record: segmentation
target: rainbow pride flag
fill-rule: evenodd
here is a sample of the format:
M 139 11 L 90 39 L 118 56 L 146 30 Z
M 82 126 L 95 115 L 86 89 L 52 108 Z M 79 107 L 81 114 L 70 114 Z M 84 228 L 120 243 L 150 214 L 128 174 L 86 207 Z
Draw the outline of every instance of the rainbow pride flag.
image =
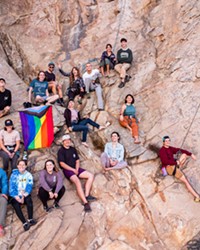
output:
M 54 139 L 53 124 L 52 110 L 52 106 L 41 106 L 37 107 L 29 108 L 19 112 L 21 121 L 24 144 L 25 149 L 32 149 L 50 147 Z

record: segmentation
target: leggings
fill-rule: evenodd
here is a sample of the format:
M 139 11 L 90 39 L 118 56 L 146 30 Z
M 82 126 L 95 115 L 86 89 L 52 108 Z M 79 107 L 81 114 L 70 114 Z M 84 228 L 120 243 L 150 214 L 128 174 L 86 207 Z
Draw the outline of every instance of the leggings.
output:
M 22 204 L 18 202 L 14 197 L 11 202 L 12 205 L 18 217 L 21 221 L 23 224 L 27 221 L 26 220 L 22 212 L 21 206 Z M 28 195 L 28 196 L 24 198 L 24 205 L 25 203 L 27 207 L 28 217 L 29 221 L 31 219 L 33 219 L 33 204 L 32 200 L 31 195 Z
M 38 192 L 38 196 L 41 201 L 42 201 L 43 205 L 43 206 L 47 206 L 47 202 L 50 198 L 49 197 L 49 192 L 47 191 L 42 187 L 40 187 Z M 63 185 L 62 187 L 58 193 L 58 197 L 54 200 L 58 203 L 64 194 L 65 192 L 65 188 Z M 53 194 L 55 190 L 55 189 L 54 187 L 52 190 Z

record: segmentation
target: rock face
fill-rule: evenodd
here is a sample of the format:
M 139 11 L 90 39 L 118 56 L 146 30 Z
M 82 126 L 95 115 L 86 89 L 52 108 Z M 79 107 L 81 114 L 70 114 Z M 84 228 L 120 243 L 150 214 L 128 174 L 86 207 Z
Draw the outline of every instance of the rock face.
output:
M 15 121 L 16 128 L 21 131 L 18 111 L 27 97 L 26 86 L 39 69 L 46 69 L 48 61 L 63 61 L 63 67 L 67 72 L 74 66 L 79 66 L 83 71 L 88 60 L 96 67 L 106 44 L 112 43 L 115 54 L 119 46 L 119 40 L 125 36 L 134 55 L 134 63 L 130 70 L 132 78 L 123 89 L 118 89 L 119 77 L 114 71 L 111 78 L 101 79 L 105 104 L 105 111 L 98 113 L 96 103 L 96 98 L 93 92 L 91 100 L 84 100 L 83 114 L 87 114 L 102 125 L 108 120 L 113 124 L 104 131 L 90 133 L 89 140 L 90 150 L 80 144 L 80 134 L 72 134 L 72 138 L 81 158 L 81 165 L 95 174 L 92 194 L 98 197 L 98 201 L 92 203 L 92 213 L 86 215 L 76 193 L 74 186 L 65 179 L 65 184 L 67 191 L 61 202 L 61 210 L 57 210 L 47 215 L 42 211 L 42 206 L 36 196 L 38 181 L 38 171 L 43 168 L 45 160 L 49 158 L 55 159 L 64 129 L 63 108 L 55 106 L 53 111 L 55 125 L 59 131 L 51 148 L 30 152 L 28 165 L 34 175 L 35 181 L 35 188 L 33 192 L 34 214 L 39 223 L 28 232 L 24 232 L 12 209 L 8 207 L 6 235 L 0 242 L 0 249 L 65 249 L 74 250 L 85 249 L 118 250 L 145 249 L 180 249 L 200 231 L 199 221 L 200 217 L 199 204 L 194 203 L 191 196 L 183 185 L 171 177 L 161 177 L 158 170 L 160 163 L 156 153 L 149 149 L 150 144 L 162 145 L 161 138 L 167 134 L 171 137 L 173 146 L 186 148 L 197 156 L 197 161 L 189 161 L 184 172 L 196 190 L 200 193 L 199 147 L 200 139 L 199 125 L 200 121 L 199 102 L 200 93 L 199 46 L 199 1 L 172 0 L 168 1 L 104 0 L 57 0 L 43 1 L 15 0 L 14 3 L 0 0 L 0 53 L 1 57 L 0 68 L 0 76 L 6 79 L 8 88 L 14 93 L 12 112 L 9 117 Z M 102 174 L 99 157 L 104 143 L 109 140 L 112 131 L 118 131 L 126 150 L 126 156 L 129 166 L 125 169 Z M 138 117 L 141 118 L 140 126 L 140 136 L 143 143 L 139 146 L 135 146 L 127 130 L 120 127 L 117 121 L 120 107 L 128 93 L 134 94 Z M 61 77 L 57 71 L 57 80 L 63 83 L 63 89 L 68 85 L 68 79 Z M 2 129 L 5 118 L 1 118 L 0 123 Z

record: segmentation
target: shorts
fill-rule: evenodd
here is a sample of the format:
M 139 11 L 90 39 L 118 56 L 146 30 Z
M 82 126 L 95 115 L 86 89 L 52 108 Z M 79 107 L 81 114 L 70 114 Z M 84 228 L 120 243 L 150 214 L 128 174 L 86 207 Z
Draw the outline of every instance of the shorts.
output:
M 66 178 L 70 180 L 71 176 L 75 175 L 75 173 L 73 171 L 69 170 L 63 169 L 63 172 Z M 78 174 L 77 176 L 79 177 L 81 173 L 82 173 L 87 170 L 80 168 L 79 167 Z
M 180 179 L 183 175 L 182 170 L 181 172 L 180 168 L 177 167 L 174 165 L 168 165 L 166 168 L 166 170 L 168 174 L 168 175 L 172 176 L 175 168 L 176 167 L 176 171 L 175 175 L 174 176 L 178 179 Z

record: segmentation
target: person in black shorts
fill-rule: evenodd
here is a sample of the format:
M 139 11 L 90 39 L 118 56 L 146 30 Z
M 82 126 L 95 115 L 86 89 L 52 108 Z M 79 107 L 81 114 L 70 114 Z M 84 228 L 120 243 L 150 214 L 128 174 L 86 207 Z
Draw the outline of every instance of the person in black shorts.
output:
M 91 210 L 90 206 L 88 202 L 96 200 L 96 198 L 90 195 L 90 192 L 94 178 L 94 175 L 86 170 L 80 167 L 80 162 L 79 157 L 75 148 L 71 146 L 71 140 L 70 135 L 64 135 L 62 138 L 62 147 L 59 149 L 58 154 L 58 162 L 60 166 L 63 170 L 64 176 L 76 185 L 77 192 L 84 205 L 84 208 L 85 212 L 90 212 Z M 82 185 L 80 179 L 86 179 L 85 188 L 85 193 L 83 190 Z

